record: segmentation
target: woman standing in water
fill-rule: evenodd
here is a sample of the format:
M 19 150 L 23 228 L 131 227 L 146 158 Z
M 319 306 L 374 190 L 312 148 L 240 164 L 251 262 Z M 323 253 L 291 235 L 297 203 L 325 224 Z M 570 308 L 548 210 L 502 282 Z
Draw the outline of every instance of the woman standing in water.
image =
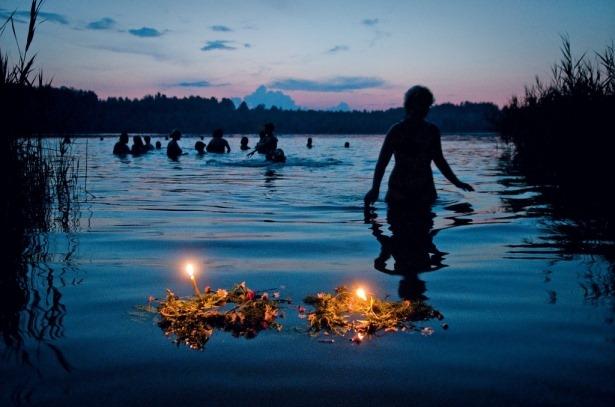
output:
M 433 215 L 431 207 L 437 196 L 431 169 L 432 160 L 445 177 L 457 187 L 467 191 L 473 191 L 472 186 L 462 182 L 457 178 L 443 156 L 439 129 L 434 125 L 424 120 L 434 100 L 432 93 L 424 86 L 415 86 L 406 91 L 404 103 L 407 118 L 392 126 L 385 138 L 374 173 L 372 189 L 364 196 L 366 207 L 377 200 L 382 179 L 386 168 L 392 156 L 395 155 L 395 165 L 390 175 L 388 191 L 385 199 L 388 205 L 387 220 L 390 226 L 391 237 L 376 236 L 382 245 L 382 252 L 375 262 L 375 268 L 384 272 L 386 259 L 392 255 L 395 259 L 394 273 L 412 277 L 406 281 L 416 283 L 414 273 L 440 268 L 439 264 L 444 254 L 435 247 L 432 240 Z
M 365 196 L 365 204 L 371 204 L 378 199 L 380 185 L 391 156 L 395 155 L 395 164 L 389 179 L 389 187 L 385 199 L 390 208 L 430 207 L 437 197 L 431 167 L 432 160 L 449 181 L 459 188 L 468 191 L 473 191 L 473 187 L 460 181 L 453 172 L 443 155 L 441 146 L 440 133 L 438 127 L 424 120 L 434 100 L 431 90 L 422 86 L 414 86 L 405 93 L 404 106 L 406 113 L 406 118 L 392 127 L 386 136 L 375 168 L 372 187 Z

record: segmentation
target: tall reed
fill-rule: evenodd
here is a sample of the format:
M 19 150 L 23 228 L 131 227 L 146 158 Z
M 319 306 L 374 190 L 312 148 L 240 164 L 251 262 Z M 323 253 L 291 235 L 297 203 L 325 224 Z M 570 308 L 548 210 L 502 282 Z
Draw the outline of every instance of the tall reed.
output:
M 597 208 L 605 208 L 605 204 L 612 201 L 607 190 L 613 187 L 612 173 L 615 169 L 613 154 L 615 143 L 615 122 L 611 119 L 615 108 L 615 54 L 613 45 L 607 46 L 602 53 L 596 53 L 592 59 L 586 52 L 578 58 L 574 57 L 568 37 L 562 36 L 561 60 L 553 66 L 550 81 L 546 85 L 537 77 L 533 85 L 526 87 L 524 97 L 520 99 L 514 97 L 502 111 L 498 127 L 505 141 L 514 143 L 516 150 L 515 158 L 525 174 L 533 180 L 553 185 Z
M 51 349 L 61 366 L 67 370 L 70 366 L 52 340 L 62 335 L 62 322 L 65 308 L 61 301 L 62 296 L 56 285 L 57 279 L 52 268 L 47 265 L 51 258 L 47 246 L 48 233 L 56 228 L 64 232 L 72 230 L 78 222 L 80 183 L 78 159 L 67 142 L 48 140 L 27 132 L 27 126 L 7 114 L 0 128 L 0 184 L 4 190 L 0 194 L 0 202 L 2 229 L 2 270 L 0 276 L 0 334 L 9 355 L 15 356 L 24 363 L 32 363 L 31 358 L 24 345 L 25 338 L 31 338 Z M 14 106 L 21 95 L 31 95 L 34 88 L 42 88 L 51 85 L 44 82 L 42 71 L 35 72 L 36 55 L 32 55 L 32 46 L 39 13 L 43 0 L 32 0 L 25 46 L 21 47 L 15 26 L 14 13 L 0 26 L 0 37 L 10 28 L 14 37 L 18 54 L 15 62 L 11 64 L 7 53 L 0 49 L 0 108 L 4 110 L 9 106 Z M 70 258 L 76 247 L 75 241 L 70 239 L 65 259 Z M 35 112 L 25 112 L 31 119 L 36 120 Z

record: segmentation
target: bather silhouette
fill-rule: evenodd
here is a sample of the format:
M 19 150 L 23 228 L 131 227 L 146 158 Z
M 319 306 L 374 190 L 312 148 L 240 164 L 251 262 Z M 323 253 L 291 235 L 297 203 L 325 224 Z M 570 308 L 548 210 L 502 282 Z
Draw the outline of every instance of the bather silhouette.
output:
M 122 132 L 117 143 L 114 145 L 113 152 L 114 155 L 126 155 L 130 153 L 130 148 L 128 147 L 129 137 L 127 133 L 126 132 Z
M 171 134 L 171 140 L 168 144 L 167 149 L 167 156 L 172 159 L 176 159 L 182 154 L 182 150 L 179 146 L 178 142 L 181 138 L 181 132 L 178 130 L 174 130 Z
M 467 191 L 473 191 L 472 186 L 462 182 L 456 177 L 443 155 L 441 146 L 440 133 L 438 127 L 424 120 L 434 99 L 430 90 L 422 86 L 414 86 L 406 92 L 404 104 L 406 111 L 406 119 L 392 126 L 387 135 L 382 146 L 374 174 L 372 187 L 365 196 L 364 200 L 366 204 L 371 204 L 378 199 L 380 185 L 386 168 L 392 156 L 395 155 L 395 164 L 389 179 L 388 191 L 385 199 L 387 203 L 402 207 L 409 205 L 414 206 L 429 205 L 434 202 L 437 196 L 430 164 L 432 160 L 445 177 L 457 187 Z
M 154 150 L 154 146 L 151 143 L 151 136 L 144 136 L 145 147 L 146 151 L 149 151 Z
M 307 140 L 307 144 L 306 147 L 310 149 L 313 147 L 312 140 L 312 139 L 310 136 Z
M 278 140 L 274 133 L 275 127 L 273 123 L 266 123 L 264 126 L 264 130 L 259 135 L 260 139 L 253 151 L 246 155 L 251 158 L 256 151 L 260 154 L 265 154 L 267 160 L 274 162 L 286 162 L 286 157 L 282 149 L 277 148 Z
M 225 153 L 225 151 L 230 154 L 231 149 L 228 141 L 223 138 L 224 133 L 222 129 L 218 128 L 213 131 L 212 138 L 208 144 L 206 149 L 208 153 Z
M 241 139 L 240 145 L 240 149 L 243 151 L 251 149 L 250 148 L 248 144 L 249 143 L 249 139 L 247 137 L 243 136 Z
M 256 149 L 247 155 L 250 157 L 256 152 L 267 155 L 273 153 L 277 148 L 278 139 L 273 133 L 275 127 L 272 123 L 268 123 L 264 125 L 264 129 L 259 134 L 260 139 L 255 148 Z
M 195 144 L 195 149 L 197 152 L 197 154 L 201 155 L 205 154 L 205 152 L 206 144 L 202 141 L 197 141 Z
M 134 156 L 142 155 L 148 151 L 141 137 L 139 136 L 134 136 L 133 139 L 133 144 L 131 148 L 131 154 Z

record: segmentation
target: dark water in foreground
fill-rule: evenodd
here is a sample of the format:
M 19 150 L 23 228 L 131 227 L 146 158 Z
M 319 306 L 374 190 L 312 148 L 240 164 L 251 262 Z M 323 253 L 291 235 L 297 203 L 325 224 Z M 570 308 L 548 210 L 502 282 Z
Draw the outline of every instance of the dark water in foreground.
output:
M 260 158 L 245 159 L 238 150 L 239 136 L 229 139 L 234 150 L 229 156 L 197 158 L 192 152 L 173 163 L 161 152 L 122 161 L 108 154 L 115 140 L 88 140 L 88 201 L 82 204 L 78 229 L 72 233 L 49 233 L 50 269 L 34 272 L 30 284 L 38 290 L 22 320 L 23 346 L 19 351 L 0 343 L 0 404 L 68 405 L 206 405 L 229 404 L 320 405 L 417 405 L 440 404 L 475 405 L 551 404 L 566 405 L 608 405 L 615 397 L 615 346 L 613 276 L 609 263 L 600 256 L 571 254 L 553 235 L 537 190 L 503 169 L 503 147 L 490 137 L 444 137 L 443 148 L 450 163 L 461 179 L 474 185 L 478 192 L 468 193 L 457 190 L 436 173 L 439 198 L 434 208 L 437 249 L 448 253 L 442 261 L 447 267 L 420 275 L 412 284 L 444 317 L 450 329 L 444 330 L 439 321 L 427 321 L 418 325 L 435 329 L 431 336 L 412 332 L 385 334 L 356 345 L 343 340 L 328 345 L 292 328 L 305 326 L 295 310 L 287 310 L 282 333 L 264 332 L 251 340 L 216 332 L 202 352 L 175 346 L 156 325 L 153 317 L 135 313 L 135 306 L 146 302 L 147 295 L 162 296 L 167 286 L 186 296 L 191 288 L 180 267 L 189 259 L 198 264 L 200 284 L 223 288 L 244 280 L 255 289 L 281 288 L 282 295 L 292 297 L 298 305 L 306 294 L 362 283 L 375 293 L 399 298 L 401 277 L 380 272 L 373 268 L 381 246 L 364 220 L 362 197 L 370 185 L 381 137 L 349 137 L 351 149 L 340 148 L 346 138 L 315 137 L 312 151 L 304 147 L 305 137 L 280 137 L 280 143 L 289 157 L 287 164 L 266 165 Z M 27 334 L 32 316 L 42 328 L 41 341 Z M 386 234 L 386 207 L 379 201 L 376 212 Z M 189 151 L 195 140 L 187 138 L 181 142 Z M 74 147 L 84 151 L 85 139 L 79 139 Z

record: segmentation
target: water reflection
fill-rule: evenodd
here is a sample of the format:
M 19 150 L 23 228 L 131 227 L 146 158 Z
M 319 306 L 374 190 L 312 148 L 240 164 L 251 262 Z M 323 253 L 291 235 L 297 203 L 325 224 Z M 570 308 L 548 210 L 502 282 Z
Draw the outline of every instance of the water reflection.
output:
M 277 172 L 273 169 L 268 169 L 263 173 L 264 179 L 264 185 L 263 185 L 266 189 L 266 196 L 270 199 L 270 193 L 276 193 L 278 185 L 278 180 L 282 179 L 282 175 Z
M 66 271 L 74 270 L 73 258 L 79 244 L 73 231 L 78 228 L 80 215 L 79 206 L 82 193 L 78 162 L 71 150 L 62 143 L 57 149 L 45 147 L 40 144 L 25 144 L 21 147 L 25 154 L 22 162 L 29 165 L 24 169 L 16 165 L 12 168 L 21 182 L 3 202 L 10 210 L 11 215 L 3 218 L 2 237 L 3 245 L 1 261 L 4 266 L 0 276 L 0 349 L 4 359 L 32 367 L 41 373 L 37 362 L 45 357 L 45 351 L 49 352 L 64 371 L 71 371 L 72 366 L 61 350 L 54 342 L 64 335 L 63 323 L 66 312 L 61 289 L 66 283 L 64 279 Z M 66 238 L 66 247 L 62 251 L 58 237 Z
M 592 201 L 592 197 L 581 194 L 571 197 L 554 185 L 548 185 L 537 181 L 535 177 L 521 170 L 511 149 L 507 149 L 500 155 L 498 166 L 500 178 L 498 182 L 506 188 L 499 192 L 503 209 L 520 217 L 537 219 L 540 235 L 509 246 L 512 258 L 535 259 L 552 259 L 551 263 L 576 259 L 582 260 L 584 265 L 579 284 L 586 301 L 593 302 L 603 298 L 612 298 L 615 293 L 615 224 L 611 208 L 605 211 L 600 204 Z M 557 300 L 557 292 L 548 290 L 548 303 L 555 304 Z M 551 282 L 551 271 L 545 270 L 545 283 Z M 607 261 L 606 266 L 602 259 Z
M 446 253 L 439 250 L 432 241 L 438 230 L 433 229 L 433 219 L 435 215 L 429 207 L 403 208 L 389 207 L 387 211 L 387 221 L 391 235 L 386 235 L 383 230 L 383 225 L 379 222 L 375 207 L 365 207 L 364 214 L 365 223 L 370 224 L 373 236 L 377 239 L 381 246 L 380 254 L 374 259 L 374 269 L 387 274 L 402 276 L 398 291 L 400 298 L 414 301 L 427 299 L 425 282 L 419 278 L 419 272 L 434 271 L 446 266 L 442 262 Z M 387 267 L 387 261 L 393 257 L 393 268 Z

